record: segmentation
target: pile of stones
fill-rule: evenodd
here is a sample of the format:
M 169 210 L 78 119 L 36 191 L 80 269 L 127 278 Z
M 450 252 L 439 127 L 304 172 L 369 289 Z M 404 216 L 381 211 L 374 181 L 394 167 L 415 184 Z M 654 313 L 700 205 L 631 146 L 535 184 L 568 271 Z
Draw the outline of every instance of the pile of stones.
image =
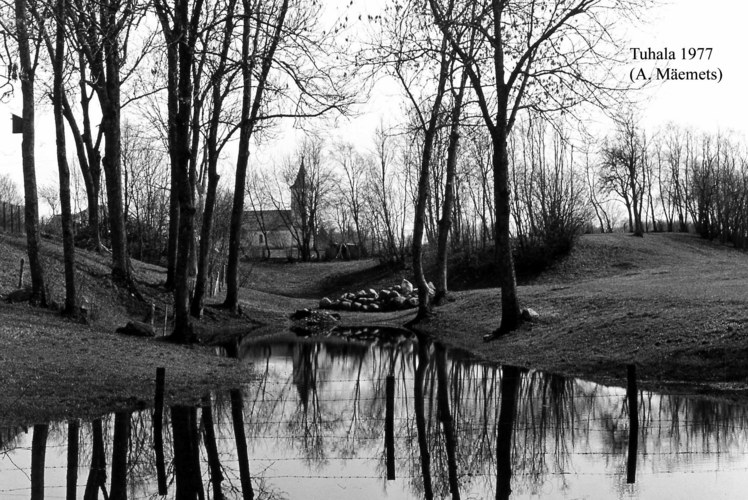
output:
M 326 309 L 367 312 L 381 312 L 403 310 L 418 307 L 419 303 L 418 296 L 418 289 L 407 280 L 403 280 L 399 285 L 379 290 L 371 289 L 345 293 L 336 299 L 325 297 L 319 302 L 319 309 Z M 428 283 L 429 292 L 432 296 L 435 292 L 433 284 Z

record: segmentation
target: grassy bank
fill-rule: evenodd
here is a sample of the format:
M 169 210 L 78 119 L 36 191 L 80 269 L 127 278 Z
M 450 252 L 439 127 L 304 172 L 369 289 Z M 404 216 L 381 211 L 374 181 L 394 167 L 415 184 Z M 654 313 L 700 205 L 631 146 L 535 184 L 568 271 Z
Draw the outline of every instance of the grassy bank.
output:
M 500 297 L 498 289 L 478 289 L 453 293 L 455 301 L 437 309 L 436 316 L 419 328 L 449 344 L 464 348 L 485 359 L 607 382 L 625 379 L 626 364 L 635 363 L 646 387 L 667 386 L 689 392 L 748 394 L 748 255 L 728 247 L 683 234 L 649 234 L 641 239 L 622 234 L 584 235 L 572 254 L 528 284 L 518 287 L 522 306 L 534 308 L 540 315 L 540 320 L 491 343 L 484 343 L 481 337 L 499 325 Z M 406 318 L 402 314 L 378 318 L 382 323 L 397 323 Z M 355 323 L 366 322 L 369 316 L 349 314 L 343 320 Z
M 56 311 L 0 301 L 0 372 L 3 382 L 3 392 L 0 398 L 0 425 L 28 424 L 63 418 L 91 418 L 113 410 L 149 406 L 154 396 L 156 367 L 166 367 L 166 403 L 194 402 L 214 388 L 235 387 L 252 379 L 252 368 L 235 360 L 218 357 L 211 348 L 200 346 L 177 346 L 158 339 L 133 338 L 113 333 L 130 319 L 143 320 L 149 315 L 152 303 L 156 306 L 156 327 L 161 334 L 163 323 L 163 314 L 172 297 L 160 285 L 166 277 L 162 269 L 135 261 L 133 271 L 139 289 L 146 299 L 145 303 L 138 301 L 124 290 L 114 285 L 109 278 L 109 256 L 78 250 L 76 255 L 79 295 L 90 311 L 90 323 L 85 325 L 62 318 Z M 25 257 L 25 240 L 0 234 L 0 298 L 17 288 L 20 259 Z M 52 300 L 63 302 L 61 247 L 53 242 L 44 240 L 43 251 L 45 268 Z M 218 330 L 225 324 L 235 327 L 254 328 L 245 318 L 226 319 L 214 314 L 200 324 L 204 332 Z M 26 272 L 25 285 L 30 283 Z
M 644 388 L 666 386 L 714 394 L 746 397 L 748 368 L 748 255 L 683 234 L 650 234 L 641 239 L 622 234 L 584 236 L 571 255 L 518 289 L 522 305 L 537 310 L 540 320 L 496 341 L 484 344 L 481 337 L 499 325 L 499 291 L 494 288 L 468 289 L 453 293 L 454 301 L 437 309 L 435 317 L 419 328 L 446 343 L 470 350 L 481 358 L 606 382 L 623 380 L 626 364 L 637 363 Z M 134 262 L 135 277 L 147 303 L 138 302 L 109 281 L 108 256 L 81 251 L 77 254 L 81 295 L 92 307 L 92 324 L 83 326 L 63 319 L 53 312 L 18 304 L 0 306 L 0 354 L 5 393 L 0 400 L 0 422 L 29 423 L 55 417 L 85 417 L 114 409 L 149 404 L 156 366 L 167 367 L 167 401 L 195 400 L 212 388 L 236 386 L 252 378 L 251 367 L 219 357 L 206 348 L 173 346 L 153 339 L 130 338 L 112 333 L 129 319 L 144 319 L 154 302 L 159 319 L 172 298 L 160 285 L 165 279 L 164 269 Z M 225 327 L 256 328 L 247 318 L 266 324 L 255 335 L 289 327 L 288 313 L 303 307 L 314 307 L 321 296 L 359 289 L 393 284 L 410 275 L 407 269 L 382 268 L 374 261 L 315 263 L 247 263 L 241 297 L 244 316 L 236 319 L 214 312 L 201 322 L 202 331 L 219 331 Z M 0 235 L 0 297 L 16 288 L 19 262 L 25 255 L 24 240 Z M 342 323 L 349 325 L 402 325 L 413 317 L 413 310 L 388 313 L 342 313 Z M 45 262 L 49 275 L 62 277 L 61 247 L 45 241 Z M 51 280 L 52 295 L 60 302 L 62 298 L 62 279 Z

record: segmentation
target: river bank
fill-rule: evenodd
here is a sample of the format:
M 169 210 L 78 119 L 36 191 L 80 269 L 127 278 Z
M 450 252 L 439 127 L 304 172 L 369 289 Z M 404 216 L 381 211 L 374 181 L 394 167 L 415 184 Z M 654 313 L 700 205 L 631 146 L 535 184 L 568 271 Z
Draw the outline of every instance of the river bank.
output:
M 620 385 L 625 378 L 627 364 L 636 364 L 642 387 L 737 398 L 748 396 L 748 297 L 748 257 L 741 252 L 688 235 L 650 234 L 641 239 L 622 234 L 584 236 L 570 257 L 518 289 L 522 305 L 538 311 L 539 319 L 496 341 L 485 343 L 482 335 L 495 329 L 499 321 L 499 292 L 494 287 L 453 292 L 452 301 L 437 309 L 434 317 L 417 328 L 445 344 L 468 350 L 480 359 Z M 62 318 L 55 312 L 19 304 L 0 305 L 0 363 L 5 391 L 0 400 L 0 423 L 31 423 L 57 418 L 89 418 L 103 412 L 149 406 L 153 395 L 156 366 L 167 369 L 167 404 L 196 401 L 212 389 L 236 387 L 252 380 L 252 365 L 217 356 L 214 349 L 203 346 L 176 346 L 157 339 L 132 338 L 113 333 L 129 319 L 145 320 L 154 303 L 157 329 L 171 296 L 160 286 L 165 276 L 162 268 L 134 262 L 135 276 L 147 303 L 135 301 L 108 280 L 107 256 L 82 251 L 77 254 L 81 295 L 92 310 L 91 323 L 85 326 Z M 332 263 L 301 264 L 259 263 L 254 266 L 241 296 L 243 315 L 237 318 L 211 311 L 202 322 L 202 330 L 243 329 L 255 336 L 288 329 L 293 310 L 315 307 L 322 295 L 399 281 L 408 270 L 384 271 L 372 263 Z M 24 255 L 23 240 L 2 235 L 0 239 L 0 297 L 16 288 L 19 259 Z M 413 317 L 413 310 L 384 313 L 341 312 L 341 325 L 402 326 Z M 45 260 L 50 275 L 61 275 L 60 249 L 46 241 Z M 52 281 L 53 295 L 60 296 L 61 282 Z

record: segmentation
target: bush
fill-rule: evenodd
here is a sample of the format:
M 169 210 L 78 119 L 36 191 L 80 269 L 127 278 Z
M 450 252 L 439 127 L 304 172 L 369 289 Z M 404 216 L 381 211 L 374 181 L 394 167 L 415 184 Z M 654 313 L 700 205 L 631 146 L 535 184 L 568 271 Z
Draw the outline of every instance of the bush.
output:
M 559 221 L 546 229 L 539 229 L 530 234 L 522 235 L 514 240 L 513 254 L 515 261 L 515 270 L 518 276 L 527 277 L 536 275 L 548 268 L 559 259 L 570 253 L 577 239 L 582 233 L 584 229 L 584 221 L 572 219 L 566 223 Z

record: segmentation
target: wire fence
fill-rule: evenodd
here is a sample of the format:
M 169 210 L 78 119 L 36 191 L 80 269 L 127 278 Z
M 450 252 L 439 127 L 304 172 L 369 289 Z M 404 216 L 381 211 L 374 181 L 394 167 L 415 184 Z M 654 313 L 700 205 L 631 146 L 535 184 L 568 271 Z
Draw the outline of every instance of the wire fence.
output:
M 3 232 L 15 234 L 23 234 L 25 230 L 24 206 L 15 204 L 4 201 L 0 201 L 0 226 Z

